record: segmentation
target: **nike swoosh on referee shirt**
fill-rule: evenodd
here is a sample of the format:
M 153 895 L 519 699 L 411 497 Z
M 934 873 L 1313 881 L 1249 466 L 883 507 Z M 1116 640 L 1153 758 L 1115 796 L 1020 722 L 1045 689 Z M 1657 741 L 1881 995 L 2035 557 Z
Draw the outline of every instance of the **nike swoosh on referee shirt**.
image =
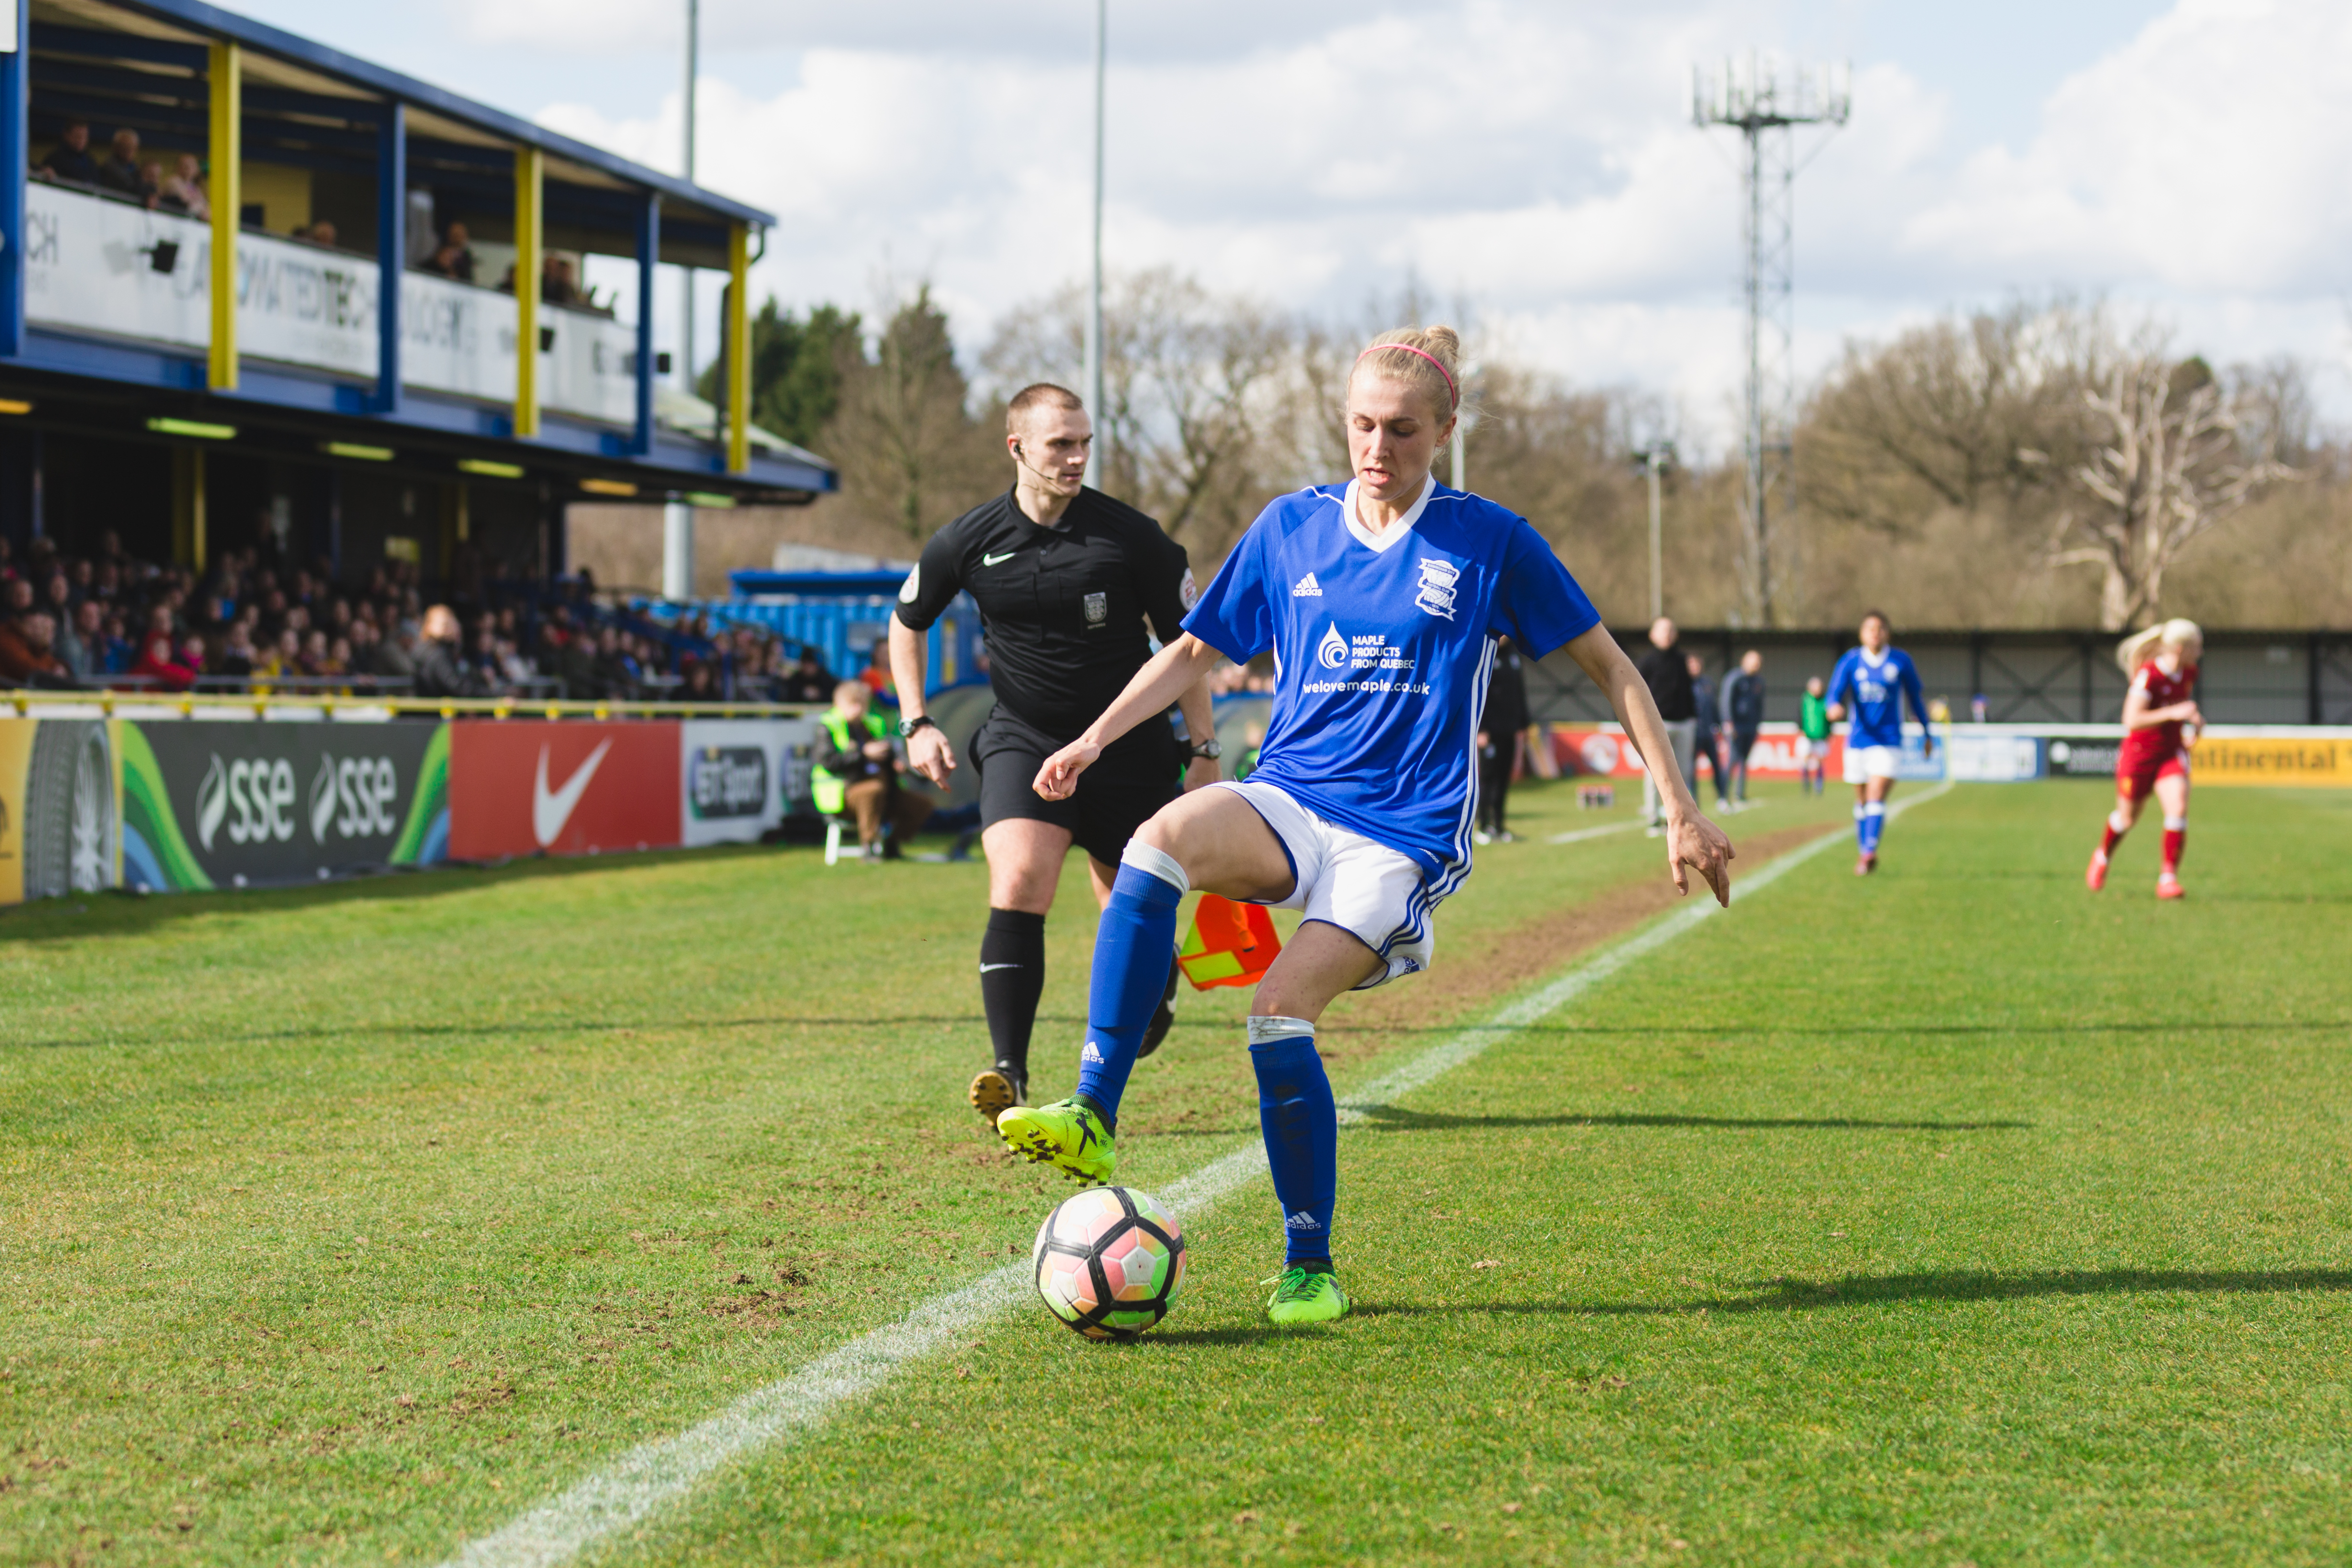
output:
M 550 748 L 543 743 L 539 756 L 533 791 L 532 823 L 535 839 L 542 849 L 548 847 L 560 837 L 614 742 L 609 736 L 600 743 L 557 791 L 550 792 L 548 775 Z
M 1016 552 L 1007 552 L 1001 555 L 983 555 L 982 565 L 994 565 L 1012 559 Z
M 982 963 L 980 967 L 981 972 L 984 973 L 1023 967 L 1017 963 Z

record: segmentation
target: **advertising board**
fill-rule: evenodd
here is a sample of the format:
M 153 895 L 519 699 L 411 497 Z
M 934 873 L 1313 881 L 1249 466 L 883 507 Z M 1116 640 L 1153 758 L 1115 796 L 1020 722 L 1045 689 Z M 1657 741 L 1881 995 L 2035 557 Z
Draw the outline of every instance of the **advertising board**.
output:
M 683 767 L 680 755 L 681 724 L 668 721 L 564 721 L 483 720 L 453 721 L 449 768 L 450 856 L 465 861 L 542 854 L 564 855 L 676 847 L 682 842 Z
M 1550 731 L 1555 756 L 1564 775 L 1639 779 L 1645 771 L 1636 750 L 1621 731 L 1598 726 L 1553 725 Z M 1749 777 L 1757 779 L 1797 779 L 1802 773 L 1801 737 L 1789 725 L 1761 732 L 1748 756 Z M 1838 777 L 1843 763 L 1843 738 L 1832 736 L 1825 763 L 1830 777 Z
M 2043 763 L 2042 742 L 2033 737 L 2001 734 L 1990 735 L 1971 733 L 1964 729 L 1948 730 L 1940 739 L 1946 749 L 1948 776 L 1956 782 L 1986 783 L 2011 783 L 2027 781 L 2042 777 Z
M 210 342 L 210 224 L 37 181 L 26 187 L 23 259 L 27 319 L 38 324 L 201 350 Z M 373 258 L 248 230 L 237 238 L 237 332 L 243 353 L 362 379 L 377 374 L 379 268 Z M 428 389 L 501 400 L 511 397 L 516 379 L 518 314 L 512 294 L 411 272 L 402 279 L 404 383 Z M 634 419 L 635 330 L 593 313 L 548 306 L 542 308 L 540 387 L 548 406 L 617 424 Z
M 2198 785 L 2352 786 L 2352 742 L 2337 736 L 2218 736 L 2209 733 L 2200 737 L 2191 750 L 2191 767 Z
M 781 823 L 791 803 L 807 800 L 810 757 L 818 725 L 808 720 L 757 720 L 753 721 L 689 721 L 683 724 L 681 736 L 680 841 L 687 845 L 754 841 Z
M 297 884 L 394 864 L 431 864 L 441 858 L 446 823 L 446 726 L 429 721 L 338 724 L 118 721 L 110 726 L 121 778 L 121 880 L 137 890 L 174 891 Z

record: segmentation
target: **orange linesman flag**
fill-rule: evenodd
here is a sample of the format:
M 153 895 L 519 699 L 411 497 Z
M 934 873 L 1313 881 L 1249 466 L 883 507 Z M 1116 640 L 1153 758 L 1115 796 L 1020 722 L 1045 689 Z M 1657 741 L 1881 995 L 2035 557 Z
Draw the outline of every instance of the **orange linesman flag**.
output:
M 1255 984 L 1265 973 L 1281 950 L 1268 910 L 1264 906 L 1241 903 L 1211 893 L 1201 897 L 1193 922 L 1178 956 L 1187 979 L 1195 989 Z

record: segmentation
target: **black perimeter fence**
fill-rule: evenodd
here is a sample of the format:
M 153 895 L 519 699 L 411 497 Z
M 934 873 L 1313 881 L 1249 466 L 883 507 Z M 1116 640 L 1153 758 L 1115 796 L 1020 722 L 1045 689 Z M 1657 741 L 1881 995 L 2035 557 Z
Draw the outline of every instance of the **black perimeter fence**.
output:
M 2118 721 L 2128 679 L 2115 659 L 2118 634 L 2087 630 L 2012 631 L 1899 631 L 1894 640 L 1916 662 L 1927 700 L 1946 700 L 1956 722 L 1971 719 L 1973 697 L 1985 698 L 1987 721 L 2007 723 L 2111 723 Z M 2352 724 L 2352 631 L 2209 630 L 2197 695 L 2209 723 L 2252 725 Z M 1808 677 L 1828 679 L 1839 657 L 1858 641 L 1853 630 L 1758 630 L 1683 628 L 1680 647 L 1701 657 L 1717 680 L 1749 648 L 1762 653 L 1768 721 L 1794 721 Z M 1535 720 L 1546 722 L 1601 721 L 1612 718 L 1605 700 L 1564 653 L 1528 666 L 1528 698 Z M 1648 647 L 1646 628 L 1612 629 L 1620 643 L 1636 657 Z

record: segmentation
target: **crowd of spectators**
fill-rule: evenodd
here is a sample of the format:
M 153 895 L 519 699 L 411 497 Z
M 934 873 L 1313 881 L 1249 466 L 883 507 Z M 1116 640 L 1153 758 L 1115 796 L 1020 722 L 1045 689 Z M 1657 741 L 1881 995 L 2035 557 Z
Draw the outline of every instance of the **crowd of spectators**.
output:
M 131 559 L 110 531 L 90 554 L 62 552 L 44 539 L 20 555 L 0 538 L 0 688 L 408 694 L 423 698 L 561 698 L 565 700 L 827 703 L 836 680 L 816 654 L 754 628 L 713 627 L 702 616 L 667 626 L 599 603 L 585 574 L 550 592 L 525 586 L 485 589 L 485 603 L 451 606 L 427 602 L 416 566 L 387 562 L 358 583 L 337 583 L 327 567 L 291 565 L 256 547 L 223 553 L 202 574 Z
M 168 174 L 162 161 L 143 160 L 139 132 L 127 127 L 117 131 L 110 141 L 108 158 L 102 162 L 90 151 L 90 130 L 86 121 L 69 121 L 57 144 L 32 171 L 37 178 L 102 191 L 137 202 L 149 208 L 184 215 L 201 220 L 210 216 L 202 161 L 193 153 L 179 154 Z
M 68 121 L 55 145 L 33 166 L 33 176 L 53 183 L 74 185 L 139 202 L 149 209 L 180 214 L 201 221 L 210 217 L 204 162 L 194 153 L 179 153 L 168 173 L 163 162 L 142 159 L 139 132 L 127 127 L 114 132 L 104 160 L 92 152 L 90 125 L 84 120 Z M 615 302 L 584 285 L 573 258 L 551 251 L 542 258 L 540 297 L 547 303 L 612 317 Z M 438 239 L 415 269 L 466 283 L 476 282 L 477 259 L 466 224 L 453 219 L 441 228 Z M 329 248 L 342 249 L 335 224 L 322 218 L 292 226 L 290 237 Z M 497 286 L 508 293 L 515 289 L 511 265 Z

